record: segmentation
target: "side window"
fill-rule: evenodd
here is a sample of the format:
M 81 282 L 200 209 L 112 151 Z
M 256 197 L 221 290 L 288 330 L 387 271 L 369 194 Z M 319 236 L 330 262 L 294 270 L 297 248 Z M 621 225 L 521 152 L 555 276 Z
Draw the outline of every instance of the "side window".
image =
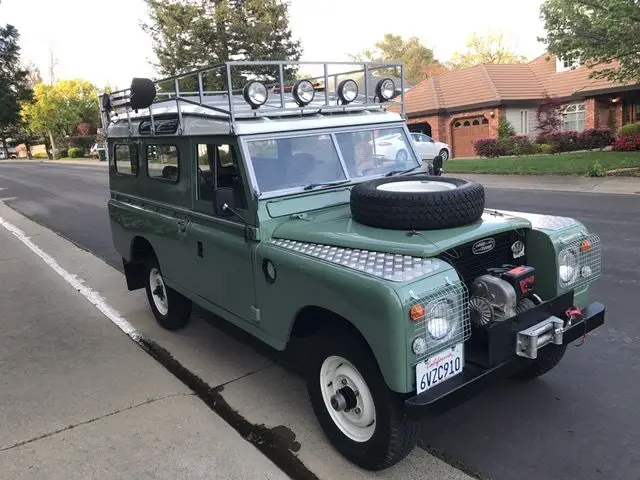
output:
M 136 144 L 116 144 L 114 148 L 114 162 L 116 173 L 120 175 L 132 176 L 136 176 L 138 171 L 138 149 Z
M 232 188 L 234 192 L 235 202 L 236 208 L 247 209 L 247 200 L 244 185 L 240 171 L 237 151 L 235 146 L 226 144 L 197 144 L 198 164 L 198 200 L 212 201 L 213 195 L 213 189 L 223 187 Z
M 175 145 L 147 145 L 146 150 L 147 170 L 150 178 L 167 181 L 173 183 L 177 183 L 179 176 L 178 149 Z

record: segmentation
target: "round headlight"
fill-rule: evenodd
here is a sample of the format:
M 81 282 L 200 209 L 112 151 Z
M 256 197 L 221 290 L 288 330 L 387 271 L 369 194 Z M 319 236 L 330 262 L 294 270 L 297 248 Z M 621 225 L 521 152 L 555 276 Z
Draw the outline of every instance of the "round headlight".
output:
M 253 108 L 257 108 L 265 103 L 268 97 L 268 92 L 266 86 L 262 82 L 256 81 L 251 81 L 244 85 L 243 92 L 243 97 Z
M 345 79 L 338 84 L 337 93 L 343 105 L 351 102 L 355 100 L 358 94 L 358 85 L 354 80 L 350 79 Z
M 560 279 L 563 284 L 569 284 L 575 281 L 578 273 L 578 261 L 577 256 L 575 252 L 571 250 L 565 250 L 560 253 L 558 261 L 559 261 L 559 275 Z
M 433 305 L 430 310 L 428 315 L 427 328 L 430 336 L 435 340 L 441 340 L 450 334 L 453 326 L 453 320 L 452 322 L 453 313 L 450 304 L 445 300 L 440 300 Z
M 313 101 L 315 94 L 315 90 L 313 84 L 308 80 L 299 80 L 294 84 L 292 92 L 293 96 L 297 103 L 301 106 L 305 105 Z
M 395 92 L 395 85 L 392 79 L 388 78 L 384 78 L 379 81 L 376 86 L 376 93 L 378 97 L 382 100 L 386 101 L 390 100 L 393 96 Z

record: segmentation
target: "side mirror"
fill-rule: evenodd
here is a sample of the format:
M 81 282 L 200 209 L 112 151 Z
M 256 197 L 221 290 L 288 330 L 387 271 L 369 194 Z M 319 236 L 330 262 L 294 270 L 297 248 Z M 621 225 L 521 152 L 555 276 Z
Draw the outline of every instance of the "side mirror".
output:
M 442 174 L 443 161 L 443 157 L 439 155 L 438 155 L 434 157 L 433 162 L 433 175 L 438 176 Z
M 235 202 L 234 189 L 227 187 L 221 187 L 214 190 L 213 200 L 214 202 L 214 212 L 218 215 L 224 217 L 233 216 L 235 208 Z

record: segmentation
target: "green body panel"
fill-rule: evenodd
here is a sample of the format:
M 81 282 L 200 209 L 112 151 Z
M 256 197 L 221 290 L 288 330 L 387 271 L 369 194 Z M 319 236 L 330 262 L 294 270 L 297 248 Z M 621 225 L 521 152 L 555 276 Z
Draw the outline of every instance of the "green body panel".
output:
M 137 177 L 116 176 L 110 153 L 110 175 L 111 197 L 108 206 L 114 247 L 126 261 L 131 260 L 133 239 L 142 238 L 151 245 L 159 261 L 167 284 L 198 304 L 248 332 L 276 349 L 286 349 L 296 319 L 309 308 L 319 308 L 341 317 L 361 333 L 371 348 L 388 386 L 395 391 L 405 393 L 415 391 L 414 354 L 411 349 L 414 330 L 408 311 L 412 294 L 438 289 L 458 280 L 457 272 L 448 264 L 408 283 L 391 281 L 272 244 L 272 238 L 420 257 L 434 257 L 453 247 L 516 228 L 527 233 L 527 263 L 536 268 L 537 290 L 544 299 L 559 295 L 557 257 L 567 236 L 587 230 L 577 221 L 554 222 L 552 217 L 487 210 L 479 221 L 460 228 L 418 232 L 412 235 L 407 232 L 374 228 L 357 223 L 351 218 L 349 204 L 350 186 L 343 186 L 325 190 L 320 189 L 279 198 L 262 199 L 248 190 L 248 208 L 240 212 L 246 224 L 234 217 L 216 218 L 212 209 L 196 198 L 195 145 L 208 139 L 174 138 L 170 141 L 153 138 L 135 140 L 142 150 L 146 143 L 173 143 L 180 147 L 180 176 L 176 185 L 149 179 L 141 161 Z M 273 284 L 267 280 L 264 264 L 266 259 L 274 264 L 277 276 Z M 588 292 L 585 288 L 576 293 L 576 304 L 586 306 Z M 242 165 L 242 175 L 246 181 L 247 167 Z M 110 138 L 109 149 L 113 148 L 114 140 Z M 116 143 L 128 142 L 117 138 Z M 184 220 L 185 228 L 178 227 Z
M 500 217 L 486 214 L 478 222 L 458 228 L 427 231 L 421 231 L 416 235 L 408 236 L 406 231 L 375 228 L 358 223 L 351 218 L 349 204 L 316 212 L 310 212 L 303 218 L 294 218 L 283 223 L 274 230 L 273 237 L 315 243 L 425 257 L 432 257 L 454 246 L 501 232 L 521 228 L 531 228 L 528 221 L 514 217 Z

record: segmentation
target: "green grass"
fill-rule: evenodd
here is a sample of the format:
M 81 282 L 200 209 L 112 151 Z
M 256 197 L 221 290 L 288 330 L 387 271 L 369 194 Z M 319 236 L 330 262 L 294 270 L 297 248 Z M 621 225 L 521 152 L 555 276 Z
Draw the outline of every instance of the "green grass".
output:
M 535 155 L 516 157 L 482 158 L 470 159 L 450 159 L 444 163 L 444 174 L 455 173 L 513 174 L 528 175 L 584 175 L 597 160 L 605 170 L 633 167 L 640 167 L 640 152 L 599 152 L 586 152 L 551 155 Z

